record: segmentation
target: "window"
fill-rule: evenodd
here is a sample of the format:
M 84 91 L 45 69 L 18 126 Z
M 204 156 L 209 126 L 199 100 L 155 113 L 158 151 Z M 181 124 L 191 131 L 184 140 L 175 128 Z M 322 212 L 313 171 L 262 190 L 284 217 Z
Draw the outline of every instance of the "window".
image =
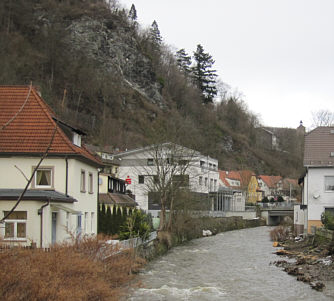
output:
M 86 192 L 85 176 L 85 171 L 83 170 L 81 170 L 80 186 L 80 191 L 82 192 Z
M 152 158 L 148 159 L 147 160 L 147 165 L 149 166 L 153 166 L 154 164 L 154 162 Z
M 216 191 L 217 187 L 217 180 L 215 178 L 214 183 L 214 191 Z
M 203 182 L 202 184 L 203 180 L 203 177 L 201 176 L 199 176 L 199 185 L 202 186 Z
M 84 228 L 84 232 L 87 233 L 88 233 L 88 212 L 85 212 Z
M 95 217 L 95 213 L 93 212 L 91 212 L 91 233 L 94 233 L 94 229 Z
M 213 185 L 213 179 L 210 179 L 210 191 L 212 191 Z
M 334 191 L 334 176 L 325 176 L 325 191 Z
M 139 175 L 138 178 L 138 183 L 140 184 L 144 184 L 144 176 L 143 175 Z
M 205 187 L 209 186 L 208 185 L 208 178 L 205 178 Z
M 188 187 L 189 185 L 189 175 L 174 175 L 172 181 L 173 179 L 173 184 L 175 184 L 179 186 L 180 187 Z
M 34 179 L 32 183 L 32 188 L 47 189 L 53 188 L 54 167 L 43 167 L 42 168 L 38 168 L 36 172 L 35 171 Z M 35 167 L 33 165 L 32 169 L 34 170 Z
M 79 215 L 77 217 L 77 230 L 76 232 L 77 236 L 80 236 L 82 231 L 81 225 L 82 223 L 82 217 L 83 216 Z
M 14 211 L 9 215 L 5 221 L 5 239 L 24 240 L 26 239 L 26 229 L 27 211 Z M 8 215 L 8 211 L 4 211 L 4 215 Z
M 93 192 L 93 174 L 91 173 L 89 173 L 89 181 L 88 186 L 89 184 L 88 191 L 88 192 L 92 194 Z

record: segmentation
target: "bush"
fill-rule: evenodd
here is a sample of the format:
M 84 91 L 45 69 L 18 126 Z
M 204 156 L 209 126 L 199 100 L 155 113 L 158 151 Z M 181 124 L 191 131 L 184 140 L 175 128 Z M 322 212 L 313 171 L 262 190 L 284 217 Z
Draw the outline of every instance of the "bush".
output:
M 279 242 L 284 241 L 289 238 L 290 230 L 290 228 L 285 226 L 280 225 L 280 226 L 275 227 L 274 229 L 270 231 L 270 236 L 272 241 L 277 241 Z
M 1 269 L 0 270 L 0 299 L 9 301 L 13 300 L 55 300 L 59 301 L 84 300 L 119 300 L 121 296 L 125 294 L 122 289 L 133 277 L 131 272 L 136 269 L 141 262 L 136 259 L 130 251 L 111 256 L 101 256 L 103 250 L 103 255 L 115 253 L 115 247 L 103 243 L 107 239 L 100 236 L 93 238 L 84 238 L 79 241 L 75 241 L 71 244 L 63 244 L 55 246 L 48 252 L 41 249 L 25 249 L 21 248 L 9 249 L 4 249 L 0 254 Z
M 321 221 L 325 228 L 325 229 L 334 230 L 334 214 L 333 214 L 329 212 L 323 212 L 321 216 Z
M 152 226 L 152 219 L 151 215 L 146 214 L 141 210 L 134 210 L 131 215 L 132 216 L 127 217 L 126 223 L 121 226 L 121 230 L 119 234 L 119 238 L 123 240 L 123 239 L 127 239 L 135 237 L 139 237 L 143 239 L 144 240 L 148 237 L 150 232 L 151 232 Z
M 261 202 L 264 203 L 269 203 L 269 199 L 266 197 L 264 197 Z
M 278 202 L 284 202 L 284 200 L 282 196 L 278 196 L 277 201 Z

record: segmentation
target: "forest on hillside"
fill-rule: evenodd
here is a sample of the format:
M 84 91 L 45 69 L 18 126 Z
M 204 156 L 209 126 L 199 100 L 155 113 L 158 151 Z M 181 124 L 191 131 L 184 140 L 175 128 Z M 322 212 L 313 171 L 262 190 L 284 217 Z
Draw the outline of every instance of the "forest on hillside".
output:
M 218 159 L 220 169 L 251 169 L 258 173 L 297 177 L 302 173 L 303 137 L 292 129 L 281 129 L 279 150 L 269 149 L 256 142 L 260 124 L 257 116 L 252 113 L 239 95 L 235 95 L 215 74 L 214 60 L 200 42 L 192 54 L 187 54 L 182 48 L 176 51 L 163 42 L 157 22 L 153 20 L 150 28 L 143 29 L 137 22 L 137 12 L 133 5 L 130 10 L 124 9 L 117 0 L 106 1 L 98 0 L 2 0 L 0 7 L 0 85 L 26 85 L 32 83 L 40 89 L 43 98 L 64 121 L 81 128 L 87 132 L 86 141 L 92 144 L 118 149 L 128 149 L 162 141 L 172 141 L 192 148 Z

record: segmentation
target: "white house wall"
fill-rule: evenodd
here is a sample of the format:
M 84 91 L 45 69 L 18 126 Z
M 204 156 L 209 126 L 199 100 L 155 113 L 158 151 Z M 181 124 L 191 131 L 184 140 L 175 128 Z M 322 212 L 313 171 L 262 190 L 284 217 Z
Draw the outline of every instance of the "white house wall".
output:
M 66 207 L 82 213 L 82 233 L 90 235 L 97 233 L 97 204 L 98 182 L 98 175 L 97 168 L 75 159 L 68 159 L 68 195 L 79 201 L 72 204 L 61 203 Z M 27 182 L 21 171 L 29 178 L 31 175 L 33 167 L 37 165 L 40 159 L 35 157 L 8 157 L 6 158 L 0 158 L 0 188 L 7 189 L 23 189 Z M 54 190 L 66 194 L 66 162 L 64 158 L 54 158 L 50 157 L 43 160 L 41 167 L 53 167 L 54 186 Z M 19 206 L 23 206 L 28 213 L 27 228 L 29 225 L 29 235 L 39 244 L 39 240 L 40 231 L 39 227 L 40 221 L 40 216 L 37 216 L 37 211 L 44 202 L 30 202 L 22 201 Z M 77 215 L 70 214 L 70 229 L 65 229 L 66 219 L 66 212 L 62 210 L 58 210 L 57 219 L 57 242 L 61 242 L 69 237 L 69 230 L 75 234 L 77 222 Z M 43 247 L 47 247 L 51 242 L 51 208 L 48 206 L 43 209 L 45 213 L 43 227 Z M 85 170 L 86 180 L 86 192 L 80 192 L 81 170 Z M 0 206 L 1 214 L 11 208 L 8 204 L 12 203 L 8 201 L 0 201 Z M 89 173 L 93 173 L 93 192 L 89 193 L 88 189 L 89 177 Z M 17 212 L 21 210 L 18 206 Z M 27 237 L 28 235 L 28 227 L 27 229 Z M 83 228 L 86 224 L 86 229 Z M 15 165 L 19 168 L 18 170 Z
M 121 179 L 125 179 L 129 176 L 131 179 L 131 184 L 126 187 L 135 195 L 135 196 L 140 208 L 148 211 L 148 197 L 149 185 L 138 183 L 138 175 L 157 175 L 156 166 L 147 166 L 147 159 L 154 157 L 152 151 L 143 151 L 141 152 L 137 152 L 125 154 L 118 159 L 120 165 L 119 170 L 119 176 Z M 186 173 L 189 177 L 190 190 L 194 192 L 208 193 L 210 189 L 210 181 L 213 180 L 213 187 L 216 180 L 216 188 L 212 187 L 212 191 L 218 191 L 219 183 L 218 160 L 205 156 L 196 156 L 191 158 L 191 162 Z M 216 170 L 209 169 L 209 163 L 216 165 Z M 200 160 L 205 161 L 205 167 L 200 166 Z M 202 185 L 199 185 L 199 177 L 202 176 Z M 209 179 L 206 187 L 205 185 L 205 178 Z
M 334 207 L 334 193 L 332 190 L 331 192 L 325 191 L 325 176 L 334 176 L 334 168 L 309 168 L 307 175 L 304 180 L 304 184 L 303 203 L 308 205 L 308 221 L 320 221 L 321 215 L 324 211 L 326 207 Z

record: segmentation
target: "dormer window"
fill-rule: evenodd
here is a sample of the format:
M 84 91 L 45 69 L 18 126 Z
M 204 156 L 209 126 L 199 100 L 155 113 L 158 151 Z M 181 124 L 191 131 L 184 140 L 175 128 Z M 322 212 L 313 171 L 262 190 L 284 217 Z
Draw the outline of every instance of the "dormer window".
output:
M 73 144 L 79 147 L 81 147 L 81 135 L 75 132 L 73 132 L 73 136 L 72 140 Z

